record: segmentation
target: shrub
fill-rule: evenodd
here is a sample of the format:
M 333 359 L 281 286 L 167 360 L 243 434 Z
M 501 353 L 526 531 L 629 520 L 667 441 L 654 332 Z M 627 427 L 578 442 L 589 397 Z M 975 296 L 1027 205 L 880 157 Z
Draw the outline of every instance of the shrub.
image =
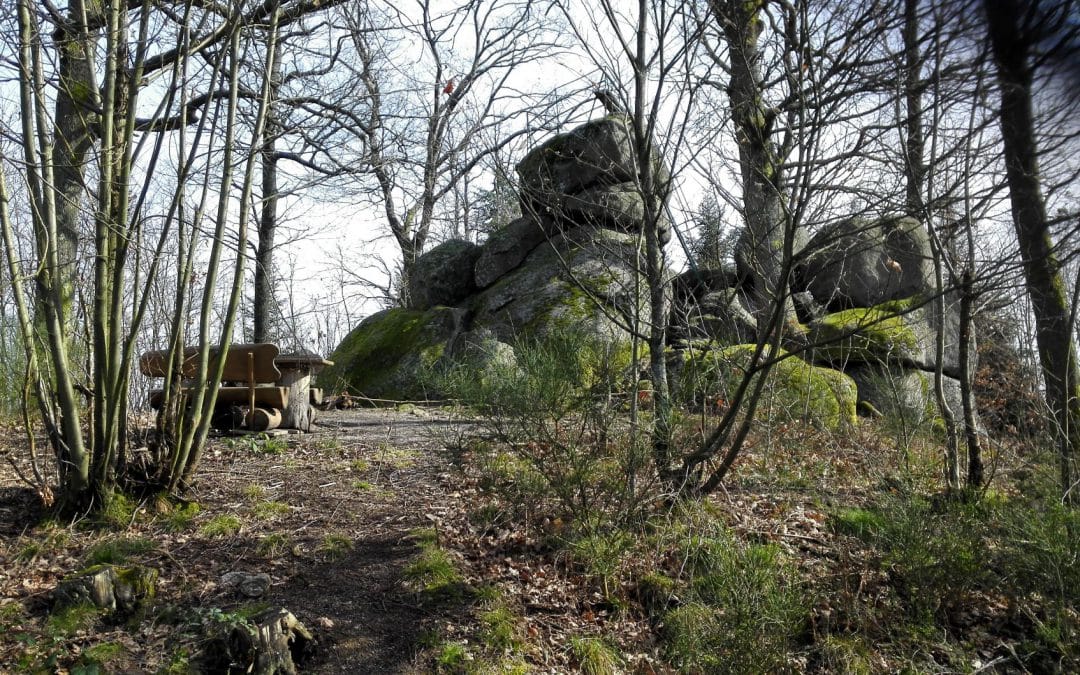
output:
M 783 667 L 796 639 L 802 631 L 807 611 L 792 568 L 781 559 L 779 549 L 770 545 L 744 545 L 726 536 L 693 537 L 685 542 L 683 549 L 688 573 L 688 602 L 664 615 L 664 636 L 669 659 L 683 671 L 719 671 L 737 673 L 771 672 Z
M 621 524 L 640 515 L 640 507 L 652 485 L 645 475 L 644 433 L 634 433 L 624 421 L 622 393 L 630 390 L 637 380 L 636 368 L 630 365 L 626 346 L 567 329 L 539 339 L 523 340 L 514 345 L 515 361 L 498 360 L 479 373 L 466 361 L 429 374 L 435 388 L 448 393 L 481 413 L 486 433 L 498 446 L 487 453 L 485 472 L 487 488 L 502 492 L 508 502 L 532 504 L 552 498 L 571 519 L 595 530 L 596 523 Z

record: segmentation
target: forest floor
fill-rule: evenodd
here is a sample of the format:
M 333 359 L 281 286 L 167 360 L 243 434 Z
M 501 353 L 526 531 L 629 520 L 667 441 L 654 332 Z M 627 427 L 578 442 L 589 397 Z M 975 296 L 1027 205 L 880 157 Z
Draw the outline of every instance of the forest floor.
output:
M 662 614 L 648 612 L 647 580 L 653 566 L 676 573 L 681 564 L 669 550 L 656 549 L 651 560 L 626 543 L 608 571 L 597 566 L 605 552 L 594 536 L 587 547 L 572 542 L 561 519 L 542 505 L 526 510 L 524 520 L 488 498 L 482 473 L 461 449 L 480 427 L 445 410 L 408 407 L 402 410 L 360 409 L 320 413 L 315 433 L 271 438 L 223 437 L 212 440 L 187 506 L 149 500 L 100 518 L 61 523 L 43 516 L 39 501 L 6 461 L 0 468 L 0 672 L 181 673 L 196 667 L 208 624 L 243 620 L 262 607 L 285 607 L 316 635 L 317 650 L 301 671 L 319 673 L 520 672 L 674 672 L 672 656 L 663 643 Z M 860 509 L 882 493 L 896 490 L 880 458 L 885 449 L 878 435 L 857 429 L 842 444 L 802 431 L 797 439 L 757 437 L 737 464 L 733 480 L 710 501 L 709 512 L 742 541 L 768 544 L 790 561 L 806 602 L 797 641 L 786 643 L 781 670 L 831 672 L 1018 672 L 1069 669 L 1068 649 L 1057 649 L 1055 662 L 1034 660 L 1030 643 L 1044 616 L 1005 599 L 1007 594 L 977 583 L 937 602 L 921 629 L 899 636 L 889 621 L 914 592 L 897 581 L 909 561 L 854 535 L 875 522 Z M 159 570 L 157 594 L 142 621 L 113 624 L 99 616 L 62 615 L 51 605 L 52 591 L 64 577 L 95 562 L 139 563 Z M 260 598 L 245 597 L 222 580 L 229 571 L 270 575 L 270 586 Z M 2 432 L 2 442 L 18 463 L 23 437 L 13 429 Z M 689 671 L 727 669 L 711 661 L 690 662 Z M 672 591 L 663 605 L 680 602 Z

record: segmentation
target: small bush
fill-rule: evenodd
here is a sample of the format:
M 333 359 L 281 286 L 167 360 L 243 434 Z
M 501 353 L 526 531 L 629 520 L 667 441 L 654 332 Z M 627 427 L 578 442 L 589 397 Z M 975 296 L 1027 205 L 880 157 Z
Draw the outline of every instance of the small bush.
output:
M 478 373 L 474 364 L 457 364 L 433 375 L 433 388 L 447 392 L 481 414 L 492 449 L 473 443 L 482 467 L 481 487 L 502 496 L 506 502 L 531 510 L 553 501 L 569 520 L 594 529 L 597 523 L 625 524 L 639 518 L 649 490 L 655 489 L 643 449 L 648 434 L 631 433 L 624 416 L 625 393 L 637 384 L 637 368 L 630 362 L 628 345 L 600 340 L 593 336 L 569 329 L 531 340 L 522 340 L 514 345 L 514 359 L 497 360 Z
M 589 535 L 571 542 L 568 547 L 572 557 L 585 571 L 591 577 L 600 583 L 605 598 L 610 599 L 613 590 L 617 585 L 618 577 L 623 557 L 631 547 L 631 541 L 623 532 L 617 531 L 613 533 Z
M 288 441 L 284 436 L 270 435 L 263 433 L 246 435 L 225 441 L 226 447 L 231 450 L 266 455 L 281 455 L 288 449 Z

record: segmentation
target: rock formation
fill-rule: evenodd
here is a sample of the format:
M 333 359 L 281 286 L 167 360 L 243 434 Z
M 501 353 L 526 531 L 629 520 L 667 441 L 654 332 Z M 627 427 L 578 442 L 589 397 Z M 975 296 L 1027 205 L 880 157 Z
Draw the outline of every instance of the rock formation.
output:
M 855 219 L 841 220 L 821 228 L 806 244 L 793 271 L 792 294 L 810 346 L 803 358 L 814 364 L 842 370 L 856 382 L 859 400 L 880 411 L 894 411 L 919 420 L 936 414 L 932 377 L 937 365 L 936 338 L 940 329 L 944 336 L 943 369 L 947 402 L 959 412 L 959 326 L 959 305 L 954 293 L 944 295 L 944 313 L 937 304 L 930 238 L 921 223 L 909 218 L 885 218 L 874 221 Z M 699 270 L 680 276 L 676 284 L 676 312 L 673 318 L 672 337 L 686 341 L 713 339 L 721 344 L 755 336 L 757 327 L 746 305 L 747 276 L 738 262 L 733 270 Z
M 583 125 L 534 149 L 517 164 L 524 217 L 514 220 L 479 246 L 458 239 L 442 243 L 419 258 L 409 285 L 409 308 L 385 310 L 367 318 L 346 337 L 331 358 L 337 364 L 320 374 L 319 383 L 336 391 L 348 390 L 374 399 L 418 399 L 439 393 L 426 391 L 419 370 L 460 353 L 505 360 L 513 353 L 510 345 L 522 337 L 543 335 L 552 330 L 569 328 L 608 340 L 628 341 L 627 326 L 648 314 L 647 284 L 639 271 L 638 237 L 645 218 L 644 202 L 634 184 L 635 162 L 624 116 L 613 115 Z M 664 220 L 661 232 L 665 242 L 670 236 L 670 224 Z M 668 180 L 657 157 L 659 180 Z
M 479 245 L 459 240 L 447 241 L 420 256 L 409 284 L 409 307 L 374 313 L 353 330 L 330 358 L 337 364 L 320 375 L 322 386 L 375 399 L 408 400 L 441 395 L 425 389 L 425 368 L 463 359 L 481 369 L 515 361 L 513 346 L 520 339 L 569 329 L 608 341 L 629 342 L 628 326 L 648 316 L 647 284 L 641 273 L 639 236 L 648 210 L 662 211 L 664 204 L 647 204 L 635 184 L 636 167 L 626 118 L 617 113 L 554 137 L 527 154 L 517 165 L 523 214 Z M 893 218 L 874 221 L 842 220 L 822 228 L 809 240 L 798 236 L 792 289 L 805 348 L 783 359 L 773 371 L 766 405 L 832 428 L 850 424 L 857 398 L 878 410 L 923 416 L 933 412 L 932 373 L 937 363 L 935 341 L 939 327 L 945 334 L 944 372 L 953 376 L 959 373 L 956 306 L 950 295 L 943 314 L 934 301 L 934 276 L 928 235 L 915 219 Z M 685 402 L 701 404 L 727 396 L 758 333 L 750 275 L 737 244 L 734 268 L 690 271 L 672 279 L 672 383 Z M 671 179 L 659 158 L 653 160 L 660 183 Z M 670 239 L 670 222 L 660 219 L 661 240 Z M 946 389 L 954 396 L 959 387 L 950 379 Z

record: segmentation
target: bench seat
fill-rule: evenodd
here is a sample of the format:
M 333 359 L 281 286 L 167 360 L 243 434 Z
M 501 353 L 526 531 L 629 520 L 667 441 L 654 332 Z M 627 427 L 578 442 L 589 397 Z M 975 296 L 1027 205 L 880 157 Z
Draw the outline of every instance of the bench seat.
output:
M 288 388 L 274 385 L 258 385 L 254 387 L 255 401 L 256 406 L 281 410 L 288 407 Z M 246 386 L 223 386 L 218 389 L 217 400 L 217 405 L 228 404 L 247 405 L 250 400 L 251 390 Z M 164 396 L 164 389 L 152 389 L 150 393 L 150 404 L 153 409 L 160 409 Z M 185 387 L 181 389 L 186 395 L 191 390 Z

